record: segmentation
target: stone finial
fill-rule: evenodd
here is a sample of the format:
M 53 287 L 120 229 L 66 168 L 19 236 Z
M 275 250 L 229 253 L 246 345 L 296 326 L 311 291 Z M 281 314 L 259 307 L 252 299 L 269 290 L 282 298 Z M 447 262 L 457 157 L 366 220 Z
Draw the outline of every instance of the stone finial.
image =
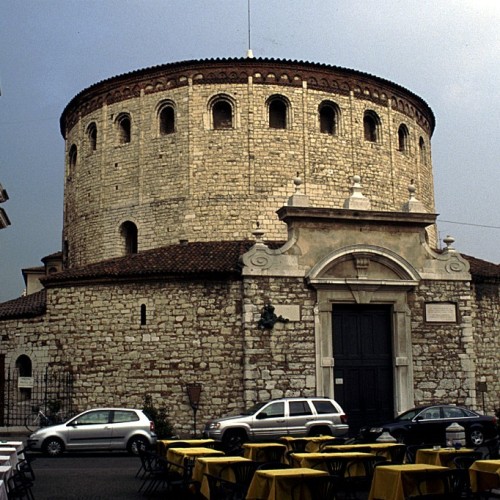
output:
M 288 198 L 287 203 L 288 206 L 306 207 L 310 206 L 309 198 L 301 192 L 301 186 L 303 182 L 298 171 L 296 177 L 293 178 L 293 182 L 295 187 L 295 192 L 292 196 Z
M 453 242 L 454 244 L 455 240 L 452 236 L 448 235 L 443 239 L 443 241 L 447 247 L 442 251 L 447 252 L 454 252 L 456 251 L 454 247 L 453 246 Z
M 427 212 L 423 203 L 416 198 L 415 194 L 416 189 L 413 178 L 408 186 L 409 197 L 408 201 L 404 204 L 402 208 L 403 212 L 416 213 L 423 213 Z
M 349 197 L 344 202 L 343 208 L 347 209 L 358 210 L 371 210 L 371 203 L 369 199 L 364 196 L 362 192 L 361 177 L 355 174 L 352 179 L 353 180 L 353 184 L 350 189 L 351 193 Z
M 260 228 L 260 224 L 258 220 L 256 223 L 256 228 L 252 233 L 256 241 L 256 245 L 262 246 L 266 246 L 264 242 L 263 243 L 263 239 L 265 232 L 265 231 Z

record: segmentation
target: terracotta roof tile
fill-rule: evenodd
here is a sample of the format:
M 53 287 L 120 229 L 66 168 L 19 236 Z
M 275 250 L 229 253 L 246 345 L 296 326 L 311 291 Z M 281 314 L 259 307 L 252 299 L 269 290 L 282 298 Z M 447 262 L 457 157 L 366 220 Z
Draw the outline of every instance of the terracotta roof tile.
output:
M 46 290 L 42 290 L 32 294 L 8 301 L 0 304 L 0 320 L 3 320 L 19 318 L 28 318 L 43 315 L 46 310 Z
M 496 264 L 473 257 L 465 254 L 460 254 L 470 263 L 470 272 L 473 278 L 473 281 L 487 281 L 500 282 L 500 264 Z

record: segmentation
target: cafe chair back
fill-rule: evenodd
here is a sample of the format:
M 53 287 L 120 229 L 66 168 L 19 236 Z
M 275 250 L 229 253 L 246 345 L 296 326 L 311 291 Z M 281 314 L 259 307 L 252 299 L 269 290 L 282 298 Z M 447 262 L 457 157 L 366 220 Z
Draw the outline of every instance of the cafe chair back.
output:
M 286 449 L 283 445 L 279 445 L 275 446 L 270 446 L 262 448 L 257 451 L 256 460 L 258 462 L 282 462 L 283 460 Z
M 410 464 L 414 464 L 416 460 L 416 456 L 417 452 L 420 449 L 427 448 L 431 448 L 434 446 L 431 444 L 420 444 L 416 445 L 411 445 L 407 446 L 405 462 Z
M 387 453 L 388 453 L 390 458 L 390 462 L 392 462 L 392 464 L 404 464 L 407 448 L 407 446 L 403 444 L 399 444 L 397 445 L 391 446 L 387 449 Z
M 29 481 L 25 476 L 17 471 L 16 471 L 7 479 L 7 494 L 9 500 L 13 499 L 20 500 L 34 500 L 34 497 L 32 491 L 33 482 Z
M 208 483 L 210 495 L 210 500 L 232 500 L 236 493 L 236 484 L 232 482 L 226 480 L 218 476 L 213 475 L 206 473 L 204 473 Z
M 341 489 L 338 479 L 332 476 L 303 477 L 302 484 L 297 483 L 292 489 L 292 500 L 303 500 L 302 492 L 303 486 L 309 493 L 311 499 L 318 500 L 336 500 L 339 496 Z

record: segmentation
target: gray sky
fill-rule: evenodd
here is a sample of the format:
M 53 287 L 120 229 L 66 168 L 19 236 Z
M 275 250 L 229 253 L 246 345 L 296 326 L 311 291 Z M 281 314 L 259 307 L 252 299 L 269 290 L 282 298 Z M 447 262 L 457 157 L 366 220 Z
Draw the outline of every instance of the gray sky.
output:
M 80 91 L 101 80 L 134 70 L 180 60 L 245 56 L 248 44 L 247 21 L 247 0 L 2 0 L 0 27 L 0 181 L 11 199 L 2 205 L 13 224 L 0 232 L 0 302 L 20 296 L 24 286 L 20 269 L 42 265 L 40 258 L 61 249 L 63 198 L 64 143 L 59 131 L 59 118 L 66 104 Z M 438 123 L 431 143 L 440 239 L 451 233 L 458 251 L 499 264 L 500 260 L 500 112 L 500 0 L 251 0 L 251 37 L 254 56 L 325 63 L 370 73 L 400 84 L 423 98 L 432 107 Z

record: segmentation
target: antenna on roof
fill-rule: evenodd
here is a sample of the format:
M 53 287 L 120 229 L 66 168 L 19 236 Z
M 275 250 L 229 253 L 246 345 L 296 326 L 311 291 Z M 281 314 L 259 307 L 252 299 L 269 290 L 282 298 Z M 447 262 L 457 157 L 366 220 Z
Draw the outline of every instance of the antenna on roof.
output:
M 248 43 L 247 58 L 253 58 L 253 52 L 251 48 L 251 17 L 250 0 L 247 0 L 247 12 L 248 32 Z

